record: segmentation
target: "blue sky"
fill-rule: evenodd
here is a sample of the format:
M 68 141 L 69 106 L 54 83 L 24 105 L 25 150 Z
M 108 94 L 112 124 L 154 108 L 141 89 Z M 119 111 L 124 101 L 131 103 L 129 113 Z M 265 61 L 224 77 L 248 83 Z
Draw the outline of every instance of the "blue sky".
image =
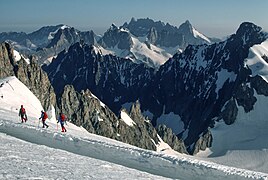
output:
M 241 23 L 245 21 L 250 21 L 260 26 L 266 30 L 268 30 L 267 12 L 268 8 L 268 0 L 164 0 L 88 0 L 0 0 L 0 32 L 7 31 L 20 31 L 31 32 L 47 25 L 67 24 L 81 30 L 93 30 L 97 33 L 103 33 L 114 22 L 118 27 L 125 22 L 129 22 L 132 17 L 137 18 L 150 18 L 158 22 L 158 20 L 178 26 L 188 19 L 196 29 L 208 36 L 221 37 L 234 33 Z

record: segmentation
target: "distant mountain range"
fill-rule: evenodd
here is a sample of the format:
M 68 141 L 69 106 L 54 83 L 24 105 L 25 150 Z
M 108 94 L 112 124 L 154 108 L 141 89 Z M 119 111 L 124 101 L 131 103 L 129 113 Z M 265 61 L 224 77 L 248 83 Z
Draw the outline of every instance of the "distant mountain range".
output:
M 53 58 L 63 50 L 67 50 L 73 44 L 77 42 L 82 42 L 87 44 L 96 46 L 103 55 L 112 54 L 119 57 L 131 59 L 133 62 L 140 63 L 144 63 L 151 67 L 157 68 L 164 63 L 177 52 L 181 52 L 190 44 L 194 45 L 203 44 L 210 44 L 219 40 L 210 38 L 209 38 L 199 32 L 187 21 L 178 28 L 167 23 L 159 22 L 161 21 L 156 22 L 148 18 L 135 20 L 133 17 L 130 22 L 123 24 L 120 28 L 113 24 L 112 24 L 110 28 L 105 32 L 103 36 L 98 36 L 92 31 L 88 31 L 82 32 L 72 27 L 63 24 L 55 26 L 47 26 L 29 34 L 13 32 L 5 33 L 0 33 L 0 41 L 7 41 L 12 44 L 16 50 L 26 54 L 36 56 L 40 64 L 46 63 L 50 63 Z

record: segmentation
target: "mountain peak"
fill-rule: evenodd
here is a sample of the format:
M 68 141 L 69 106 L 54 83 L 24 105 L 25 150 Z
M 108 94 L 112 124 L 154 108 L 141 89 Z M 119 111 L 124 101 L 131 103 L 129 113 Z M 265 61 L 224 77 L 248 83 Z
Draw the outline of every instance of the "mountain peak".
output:
M 262 28 L 258 26 L 253 23 L 249 22 L 243 22 L 239 27 L 236 33 L 237 34 L 253 33 L 253 32 L 257 33 L 261 31 L 262 29 Z
M 239 27 L 237 31 L 236 32 L 236 37 L 243 40 L 243 44 L 248 44 L 248 42 L 254 42 L 258 40 L 265 39 L 265 35 L 263 31 L 262 33 L 262 28 L 258 26 L 253 23 L 249 22 L 243 22 Z
M 72 28 L 70 26 L 66 25 L 62 24 L 64 25 L 61 25 L 60 29 Z
M 182 34 L 184 34 L 187 39 L 193 39 L 191 38 L 198 39 L 202 42 L 209 43 L 211 43 L 211 40 L 207 37 L 201 33 L 196 30 L 192 25 L 189 20 L 187 20 L 179 26 L 179 30 L 178 31 Z
M 190 20 L 187 20 L 179 26 L 179 31 L 183 33 L 189 33 L 193 34 L 193 27 L 189 21 Z
M 130 23 L 132 23 L 136 22 L 136 19 L 133 17 L 132 16 Z
M 187 20 L 183 23 L 191 26 L 191 24 L 189 20 Z
M 118 28 L 113 22 L 109 29 L 110 30 L 117 30 Z

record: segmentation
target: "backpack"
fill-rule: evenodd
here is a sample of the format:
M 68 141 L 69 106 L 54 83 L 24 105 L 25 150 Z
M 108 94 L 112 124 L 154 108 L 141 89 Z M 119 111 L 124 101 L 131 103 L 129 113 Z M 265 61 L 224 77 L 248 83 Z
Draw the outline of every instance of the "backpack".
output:
M 47 113 L 46 112 L 42 112 L 45 113 L 43 115 L 43 119 L 47 119 L 48 117 Z
M 21 108 L 21 114 L 25 114 L 26 113 L 25 108 Z
M 65 118 L 64 114 L 61 114 L 60 117 L 61 121 L 64 121 L 65 119 Z

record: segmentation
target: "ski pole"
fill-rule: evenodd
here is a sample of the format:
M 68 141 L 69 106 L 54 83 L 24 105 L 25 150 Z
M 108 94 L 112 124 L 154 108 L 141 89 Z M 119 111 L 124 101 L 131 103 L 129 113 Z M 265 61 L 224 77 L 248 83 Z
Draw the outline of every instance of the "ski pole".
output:
M 7 82 L 14 92 L 14 89 L 9 82 L 10 81 L 6 81 L 6 84 Z

